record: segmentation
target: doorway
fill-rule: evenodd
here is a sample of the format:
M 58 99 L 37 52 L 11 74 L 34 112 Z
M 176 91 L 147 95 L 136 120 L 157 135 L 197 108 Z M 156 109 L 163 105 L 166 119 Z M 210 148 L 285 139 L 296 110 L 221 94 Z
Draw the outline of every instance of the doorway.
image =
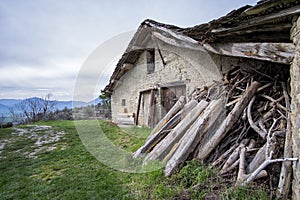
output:
M 161 98 L 163 110 L 163 116 L 172 108 L 181 96 L 185 96 L 186 94 L 186 85 L 184 84 L 185 85 L 181 85 L 165 87 L 161 88 Z

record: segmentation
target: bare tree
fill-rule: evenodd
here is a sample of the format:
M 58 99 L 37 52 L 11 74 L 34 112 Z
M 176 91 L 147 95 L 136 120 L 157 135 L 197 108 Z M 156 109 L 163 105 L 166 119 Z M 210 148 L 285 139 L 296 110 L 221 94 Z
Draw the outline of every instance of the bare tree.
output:
M 41 120 L 45 120 L 49 117 L 48 116 L 51 111 L 55 107 L 56 103 L 55 101 L 50 100 L 51 95 L 49 92 L 43 99 L 41 98 L 28 98 L 21 101 L 16 107 L 21 113 L 22 114 L 17 114 L 14 109 L 15 108 L 10 108 L 10 110 L 11 116 L 15 119 L 13 120 L 22 123 L 35 122 Z
M 31 122 L 35 122 L 38 121 L 38 114 L 41 113 L 42 113 L 43 107 L 42 99 L 38 98 L 28 98 L 30 99 L 25 99 L 25 104 L 27 104 L 27 105 L 29 109 L 29 110 L 26 111 L 30 113 L 29 114 L 30 118 L 29 118 Z
M 10 107 L 9 109 L 10 115 L 12 119 L 12 121 L 18 123 L 22 123 L 23 117 L 21 116 L 24 116 L 20 113 L 17 113 L 13 107 Z
M 54 110 L 52 109 L 54 109 L 56 105 L 56 101 L 52 100 L 51 99 L 52 94 L 51 93 L 47 93 L 42 102 L 42 106 L 43 116 L 44 119 L 47 119 L 47 117 L 49 113 L 50 112 Z
M 0 127 L 2 128 L 4 124 L 5 120 L 5 118 L 3 114 L 2 114 L 0 118 Z
M 102 91 L 101 90 L 101 94 L 99 95 L 99 99 L 100 98 L 102 103 L 101 104 L 100 106 L 104 113 L 105 117 L 110 118 L 111 116 L 111 98 L 110 94 L 106 93 Z

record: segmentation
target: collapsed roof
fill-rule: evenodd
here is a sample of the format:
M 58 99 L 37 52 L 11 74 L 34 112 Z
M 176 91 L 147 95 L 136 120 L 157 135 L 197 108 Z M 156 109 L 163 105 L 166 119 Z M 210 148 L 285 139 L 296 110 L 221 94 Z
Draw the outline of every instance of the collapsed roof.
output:
M 250 57 L 257 59 L 262 59 L 270 61 L 288 64 L 293 57 L 294 47 L 290 39 L 290 31 L 292 27 L 293 18 L 298 16 L 300 12 L 300 1 L 296 0 L 261 0 L 254 6 L 247 5 L 232 11 L 227 15 L 215 20 L 189 28 L 181 28 L 173 25 L 169 25 L 161 23 L 148 19 L 142 22 L 138 29 L 118 63 L 110 79 L 109 84 L 105 87 L 104 92 L 111 93 L 115 87 L 116 83 L 130 68 L 124 67 L 125 63 L 134 64 L 140 54 L 144 49 L 136 47 L 141 45 L 148 36 L 149 30 L 158 29 L 181 36 L 181 38 L 189 42 L 201 45 L 207 50 L 214 53 L 231 56 Z M 262 51 L 266 58 L 261 58 L 260 54 Z M 248 45 L 240 45 L 246 43 Z

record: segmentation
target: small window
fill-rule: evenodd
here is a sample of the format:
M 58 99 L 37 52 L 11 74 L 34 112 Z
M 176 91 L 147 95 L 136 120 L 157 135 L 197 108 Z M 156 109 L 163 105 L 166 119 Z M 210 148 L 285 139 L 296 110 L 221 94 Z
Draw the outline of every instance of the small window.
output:
M 147 74 L 150 74 L 154 72 L 155 70 L 155 50 L 153 49 L 149 50 L 146 51 L 147 67 Z
M 122 99 L 121 105 L 124 106 L 126 106 L 126 100 L 124 99 Z

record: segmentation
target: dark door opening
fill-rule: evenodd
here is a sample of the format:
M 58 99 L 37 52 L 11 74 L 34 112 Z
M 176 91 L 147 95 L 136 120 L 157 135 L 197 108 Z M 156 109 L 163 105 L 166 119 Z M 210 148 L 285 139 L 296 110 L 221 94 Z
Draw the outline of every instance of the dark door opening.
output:
M 162 99 L 163 115 L 164 115 L 171 109 L 181 96 L 185 96 L 186 94 L 186 85 L 178 85 L 180 86 L 175 86 L 162 88 L 161 92 L 162 94 Z

